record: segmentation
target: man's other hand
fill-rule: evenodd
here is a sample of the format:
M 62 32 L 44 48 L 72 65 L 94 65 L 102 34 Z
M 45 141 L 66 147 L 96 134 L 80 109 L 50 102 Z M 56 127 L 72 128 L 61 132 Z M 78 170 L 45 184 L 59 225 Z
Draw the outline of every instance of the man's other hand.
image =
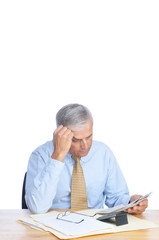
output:
M 140 214 L 145 211 L 145 210 L 148 206 L 148 201 L 149 200 L 145 199 L 142 201 L 137 205 L 131 208 L 127 209 L 127 212 L 133 214 Z M 140 195 L 135 195 L 131 196 L 130 202 L 132 202 L 138 199 L 139 198 L 143 196 Z

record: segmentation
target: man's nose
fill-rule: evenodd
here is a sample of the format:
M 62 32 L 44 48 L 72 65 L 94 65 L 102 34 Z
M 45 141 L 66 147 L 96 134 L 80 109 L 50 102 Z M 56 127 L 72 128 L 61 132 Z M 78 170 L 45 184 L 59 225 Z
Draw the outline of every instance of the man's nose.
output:
M 87 148 L 87 143 L 86 139 L 82 139 L 81 142 L 81 147 L 83 148 Z

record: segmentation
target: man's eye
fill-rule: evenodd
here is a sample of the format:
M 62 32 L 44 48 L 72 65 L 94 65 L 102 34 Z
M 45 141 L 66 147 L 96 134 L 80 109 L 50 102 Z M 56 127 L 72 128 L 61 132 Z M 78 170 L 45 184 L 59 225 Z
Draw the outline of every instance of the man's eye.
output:
M 78 139 L 74 139 L 71 141 L 75 142 L 78 142 Z
M 92 137 L 93 136 L 91 135 L 86 138 L 88 139 Z

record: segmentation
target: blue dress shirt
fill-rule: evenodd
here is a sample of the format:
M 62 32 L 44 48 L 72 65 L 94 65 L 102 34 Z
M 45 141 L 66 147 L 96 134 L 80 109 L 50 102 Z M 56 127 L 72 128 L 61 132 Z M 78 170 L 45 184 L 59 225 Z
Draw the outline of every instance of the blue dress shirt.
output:
M 26 193 L 25 198 L 28 208 L 34 213 L 44 213 L 51 209 L 67 209 L 71 208 L 71 185 L 72 173 L 75 160 L 71 158 L 71 154 L 68 152 L 63 162 L 51 158 L 54 149 L 52 141 L 49 141 L 36 149 L 31 155 L 29 160 L 27 172 L 26 187 Z M 92 208 L 96 209 L 103 208 L 105 203 L 109 208 L 120 204 L 128 204 L 130 197 L 127 185 L 119 166 L 112 152 L 108 146 L 103 143 L 93 140 L 91 148 L 87 156 L 81 158 L 80 162 L 83 169 L 86 185 L 88 208 Z

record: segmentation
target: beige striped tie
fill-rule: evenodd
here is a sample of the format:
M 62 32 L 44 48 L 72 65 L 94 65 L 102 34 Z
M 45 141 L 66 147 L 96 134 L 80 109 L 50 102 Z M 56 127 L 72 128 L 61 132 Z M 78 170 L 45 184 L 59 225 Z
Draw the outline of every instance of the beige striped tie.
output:
M 87 201 L 87 197 L 85 181 L 84 177 L 83 170 L 80 163 L 80 158 L 78 157 L 72 156 L 73 159 L 75 159 L 75 162 L 72 175 L 72 179 L 71 194 L 71 209 L 86 209 L 88 208 Z

